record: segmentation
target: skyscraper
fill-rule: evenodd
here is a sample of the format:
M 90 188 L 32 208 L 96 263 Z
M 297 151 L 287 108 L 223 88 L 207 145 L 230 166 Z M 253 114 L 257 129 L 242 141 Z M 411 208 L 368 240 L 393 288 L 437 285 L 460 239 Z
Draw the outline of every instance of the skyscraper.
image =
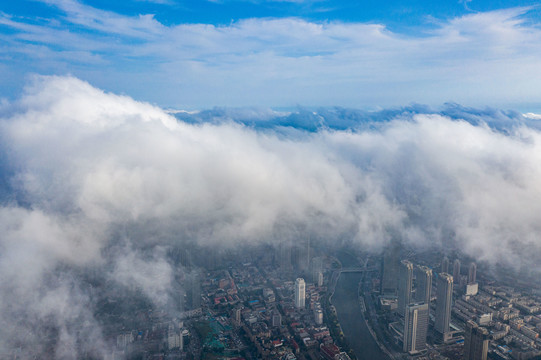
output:
M 464 360 L 486 360 L 488 351 L 489 339 L 489 334 L 488 330 L 483 327 L 478 326 L 475 322 L 469 320 L 466 325 L 466 329 L 464 337 Z
M 445 273 L 449 273 L 449 260 L 447 256 L 445 256 L 442 261 L 441 266 L 441 271 L 439 272 Z
M 295 306 L 299 309 L 304 309 L 305 307 L 305 283 L 304 279 L 300 278 L 297 278 L 295 282 Z
M 461 265 L 460 260 L 456 259 L 455 260 L 453 264 L 453 278 L 454 282 L 458 285 L 460 285 L 461 281 L 460 282 Z
M 323 312 L 321 308 L 316 308 L 314 311 L 314 316 L 316 325 L 322 325 L 323 323 Z
M 415 304 L 407 306 L 404 323 L 403 346 L 403 351 L 412 354 L 416 353 L 422 350 L 426 349 L 426 339 L 429 320 L 429 306 L 426 302 L 422 304 Z
M 200 307 L 201 307 L 201 280 L 200 282 L 201 277 L 199 273 L 199 271 L 194 271 L 191 278 L 191 290 L 190 288 L 191 296 L 190 300 L 191 304 L 191 309 L 196 309 Z
M 281 270 L 288 271 L 292 269 L 292 248 L 290 241 L 284 240 L 278 246 L 276 257 L 277 259 L 276 263 L 280 266 Z
M 241 325 L 241 321 L 242 309 L 241 307 L 238 307 L 233 310 L 233 316 L 235 325 L 239 326 Z
M 317 283 L 315 284 L 319 287 L 322 287 L 324 282 L 324 276 L 322 272 L 319 272 L 318 275 Z
M 398 243 L 394 242 L 388 247 L 384 251 L 382 259 L 382 263 L 381 270 L 382 276 L 380 286 L 380 293 L 383 295 L 390 295 L 394 296 L 397 294 L 398 284 L 398 278 L 400 262 L 400 247 Z
M 437 288 L 436 313 L 435 316 L 435 330 L 442 335 L 443 340 L 446 341 L 449 336 L 449 328 L 451 313 L 453 286 L 453 277 L 446 273 L 440 273 L 438 277 Z
M 425 266 L 417 266 L 415 270 L 416 278 L 416 287 L 415 300 L 419 303 L 423 302 L 429 304 L 431 295 L 432 283 L 432 270 Z
M 312 280 L 314 284 L 318 284 L 319 280 L 319 276 L 323 269 L 323 259 L 320 257 L 314 257 L 311 261 L 311 266 Z
M 476 266 L 475 262 L 473 262 L 469 265 L 468 272 L 468 284 L 472 284 L 476 282 Z
M 279 327 L 282 325 L 282 321 L 281 314 L 277 311 L 279 310 L 275 310 L 272 315 L 272 326 L 275 327 Z
M 398 303 L 397 310 L 399 314 L 404 316 L 406 312 L 406 308 L 411 302 L 411 295 L 413 280 L 413 264 L 407 260 L 402 260 L 400 267 L 400 274 L 398 288 Z
M 169 350 L 177 348 L 180 350 L 183 350 L 183 338 L 181 330 L 177 332 L 174 326 L 170 325 L 168 330 L 167 337 L 167 343 Z
M 291 259 L 293 267 L 298 270 L 303 271 L 307 271 L 309 270 L 311 254 L 310 238 L 300 240 L 296 241 L 292 246 L 291 251 Z

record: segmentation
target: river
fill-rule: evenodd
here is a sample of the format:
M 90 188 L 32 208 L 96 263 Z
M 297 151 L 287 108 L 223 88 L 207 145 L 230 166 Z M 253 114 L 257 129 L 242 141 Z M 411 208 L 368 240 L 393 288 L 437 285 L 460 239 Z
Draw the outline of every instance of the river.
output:
M 358 286 L 362 276 L 362 273 L 342 273 L 336 285 L 335 292 L 332 298 L 332 303 L 336 307 L 338 319 L 340 323 L 345 336 L 348 340 L 351 347 L 359 360 L 389 360 L 388 356 L 382 352 L 375 340 L 373 338 L 366 324 L 359 304 L 358 291 Z M 338 256 L 344 267 L 358 265 L 357 261 L 349 254 L 342 253 Z

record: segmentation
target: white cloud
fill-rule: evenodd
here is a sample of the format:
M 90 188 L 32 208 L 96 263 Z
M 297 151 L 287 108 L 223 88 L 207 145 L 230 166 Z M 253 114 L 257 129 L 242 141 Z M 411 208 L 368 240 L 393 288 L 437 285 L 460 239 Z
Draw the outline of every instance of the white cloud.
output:
M 258 4 L 263 3 L 276 3 L 283 2 L 287 3 L 306 4 L 312 4 L 310 3 L 325 1 L 323 0 L 241 0 L 241 1 L 254 3 Z M 223 3 L 231 2 L 231 0 L 207 0 L 207 1 L 220 4 Z
M 68 234 L 71 224 L 88 223 L 100 231 L 74 242 L 81 247 L 98 248 L 106 242 L 107 228 L 116 224 L 149 224 L 149 231 L 160 231 L 151 225 L 157 221 L 167 234 L 172 232 L 204 242 L 222 242 L 230 244 L 240 240 L 272 240 L 277 226 L 294 227 L 301 225 L 314 236 L 339 239 L 345 234 L 372 247 L 386 241 L 393 232 L 408 232 L 413 227 L 423 227 L 411 218 L 420 217 L 425 225 L 453 230 L 464 244 L 474 239 L 490 242 L 492 237 L 511 242 L 524 240 L 537 231 L 537 199 L 541 194 L 537 181 L 539 173 L 537 152 L 539 133 L 522 127 L 507 137 L 486 127 L 450 120 L 438 115 L 418 115 L 412 120 L 391 122 L 380 131 L 359 133 L 328 131 L 293 138 L 276 136 L 271 132 L 260 132 L 232 122 L 194 125 L 179 122 L 161 109 L 123 96 L 106 93 L 74 78 L 40 77 L 35 80 L 1 125 L 12 164 L 23 164 L 10 180 L 20 197 L 33 206 L 32 216 Z M 54 236 L 58 245 L 55 258 L 63 259 L 74 251 L 68 246 L 74 246 L 70 236 Z M 493 260 L 503 255 L 489 246 L 484 246 L 482 256 Z M 272 112 L 248 112 L 253 116 L 273 117 Z M 244 118 L 247 114 L 238 110 L 226 116 Z
M 158 4 L 165 5 L 171 5 L 175 4 L 174 0 L 135 0 L 133 1 L 145 2 Z
M 528 118 L 537 120 L 541 119 L 541 114 L 531 113 L 527 113 L 523 115 Z
M 3 105 L 0 130 L 6 178 L 15 201 L 0 208 L 0 268 L 3 274 L 0 284 L 0 316 L 4 323 L 18 324 L 1 328 L 2 347 L 9 350 L 13 339 L 28 324 L 53 318 L 60 332 L 57 352 L 72 351 L 80 336 L 74 330 L 78 309 L 91 308 L 92 299 L 66 269 L 80 269 L 100 263 L 107 279 L 139 288 L 160 306 L 168 301 L 172 271 L 163 249 L 196 241 L 203 245 L 235 246 L 240 243 L 294 241 L 301 236 L 332 243 L 346 240 L 364 248 L 377 250 L 395 236 L 413 246 L 457 247 L 469 256 L 492 263 L 535 266 L 541 245 L 538 235 L 541 231 L 541 132 L 524 126 L 508 129 L 508 136 L 482 124 L 478 126 L 432 114 L 405 115 L 371 130 L 345 131 L 322 130 L 316 133 L 259 131 L 231 121 L 192 125 L 178 121 L 160 108 L 122 96 L 106 93 L 72 77 L 37 77 L 18 102 Z M 14 296 L 24 298 L 13 315 L 9 306 Z M 90 310 L 82 314 L 85 322 L 94 324 Z M 57 301 L 66 305 L 65 312 L 51 306 Z M 20 313 L 33 316 L 26 322 L 20 322 Z M 266 112 L 252 112 L 253 116 L 272 117 Z M 91 335 L 99 343 L 103 341 L 99 331 Z M 235 110 L 227 115 L 235 120 Z
M 164 25 L 151 15 L 127 16 L 90 7 L 72 0 L 49 1 L 64 13 L 64 17 L 46 22 L 32 22 L 3 15 L 1 22 L 14 30 L 16 34 L 2 35 L 11 54 L 20 54 L 26 60 L 16 64 L 39 73 L 49 73 L 64 69 L 109 89 L 120 91 L 129 88 L 130 94 L 163 104 L 194 108 L 218 105 L 274 105 L 289 106 L 297 103 L 324 105 L 375 106 L 401 105 L 412 101 L 435 104 L 451 101 L 474 105 L 509 106 L 536 102 L 540 96 L 538 63 L 541 56 L 541 33 L 538 27 L 525 21 L 528 8 L 515 8 L 484 13 L 477 13 L 434 23 L 434 27 L 420 36 L 394 33 L 381 24 L 326 22 L 312 22 L 296 18 L 239 20 L 227 25 L 195 24 Z M 80 28 L 87 31 L 66 31 L 71 27 Z
M 106 34 L 117 34 L 133 38 L 148 39 L 157 34 L 163 29 L 163 25 L 156 21 L 152 15 L 148 14 L 131 17 L 95 8 L 84 4 L 75 0 L 44 0 L 42 1 L 54 6 L 65 12 L 66 16 L 65 21 L 77 25 L 90 29 L 96 30 Z
M 170 264 L 164 259 L 163 248 L 154 249 L 154 253 L 148 254 L 144 254 L 146 258 L 142 257 L 137 251 L 128 246 L 117 251 L 118 255 L 115 260 L 114 269 L 111 276 L 120 284 L 140 288 L 145 294 L 150 299 L 162 309 L 166 307 L 170 295 L 173 272 Z

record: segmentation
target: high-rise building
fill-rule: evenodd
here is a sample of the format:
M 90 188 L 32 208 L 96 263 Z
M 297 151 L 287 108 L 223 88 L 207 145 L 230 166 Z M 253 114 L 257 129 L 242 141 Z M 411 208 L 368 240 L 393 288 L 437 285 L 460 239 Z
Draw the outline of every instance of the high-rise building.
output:
M 416 287 L 415 300 L 419 303 L 423 302 L 428 304 L 430 303 L 432 284 L 432 269 L 425 266 L 417 266 L 415 271 L 416 277 Z
M 412 354 L 416 353 L 422 350 L 426 349 L 426 339 L 429 320 L 429 306 L 426 302 L 421 304 L 416 304 L 408 305 L 406 310 L 404 323 L 403 346 L 403 351 Z
M 323 259 L 320 257 L 313 257 L 311 261 L 311 266 L 312 280 L 316 286 L 319 282 L 319 276 L 321 272 L 322 274 L 323 268 Z
M 180 263 L 183 267 L 188 268 L 192 265 L 191 254 L 189 250 L 185 248 L 183 248 L 177 250 L 177 255 L 180 261 Z
M 134 341 L 134 337 L 132 333 L 130 332 L 126 332 L 128 333 L 123 333 L 117 336 L 117 346 L 120 350 L 121 349 L 125 348 Z
M 305 240 L 304 249 L 304 270 L 308 272 L 310 268 L 310 265 L 313 251 L 312 248 L 311 244 L 311 240 L 309 237 Z
M 315 284 L 319 287 L 322 287 L 324 282 L 324 276 L 322 272 L 319 272 L 318 275 L 317 283 Z
M 191 309 L 196 309 L 200 307 L 201 307 L 201 277 L 198 271 L 194 271 L 192 274 L 191 278 L 190 295 L 190 301 Z
M 299 239 L 292 245 L 291 252 L 291 261 L 294 269 L 301 271 L 308 271 L 310 266 L 311 250 L 310 242 L 310 238 L 303 239 Z
M 380 286 L 380 291 L 381 295 L 388 295 L 397 296 L 400 260 L 400 247 L 397 242 L 393 242 L 390 246 L 385 249 L 383 254 L 381 266 L 381 272 L 382 274 Z
M 407 306 L 411 303 L 411 296 L 413 281 L 413 264 L 407 260 L 402 260 L 400 267 L 400 274 L 398 288 L 398 303 L 397 310 L 400 315 L 404 316 L 406 311 Z
M 178 333 L 170 332 L 172 333 L 168 333 L 167 342 L 169 350 L 177 348 L 180 350 L 183 350 L 183 339 L 182 334 Z
M 180 350 L 183 350 L 183 339 L 182 332 L 180 331 L 176 331 L 175 326 L 171 324 L 168 329 L 167 338 L 167 343 L 169 350 L 177 348 Z
M 458 285 L 462 284 L 461 283 L 460 279 L 461 275 L 461 264 L 459 259 L 455 259 L 454 263 L 453 264 L 453 274 L 452 274 L 454 282 L 455 283 Z
M 300 309 L 304 309 L 305 307 L 305 283 L 304 279 L 300 278 L 297 278 L 295 282 L 295 304 L 296 308 Z
M 279 244 L 276 255 L 277 259 L 276 263 L 279 265 L 281 270 L 288 271 L 292 271 L 292 246 L 290 241 L 284 240 Z
M 233 316 L 235 325 L 239 326 L 241 325 L 241 321 L 242 309 L 241 307 L 238 307 L 233 310 Z
M 476 264 L 477 263 L 473 262 L 469 265 L 468 272 L 468 284 L 472 284 L 476 282 Z
M 468 296 L 474 296 L 478 294 L 478 283 L 476 282 L 474 283 L 472 283 L 466 284 L 465 291 L 465 295 Z
M 314 309 L 314 317 L 316 325 L 322 325 L 323 323 L 323 312 L 321 308 L 318 308 Z
M 282 321 L 281 315 L 276 309 L 273 313 L 272 318 L 272 326 L 275 327 L 280 327 L 282 324 L 281 319 Z
M 442 261 L 441 266 L 441 271 L 439 272 L 445 273 L 449 273 L 449 260 L 447 256 L 445 256 Z
M 446 341 L 449 337 L 450 323 L 452 302 L 453 286 L 453 277 L 446 273 L 440 273 L 438 277 L 437 286 L 436 315 L 435 313 L 435 330 L 442 335 L 443 340 Z
M 488 351 L 489 341 L 489 333 L 487 329 L 483 327 L 478 326 L 474 321 L 469 320 L 466 325 L 466 329 L 464 337 L 464 360 L 486 360 Z

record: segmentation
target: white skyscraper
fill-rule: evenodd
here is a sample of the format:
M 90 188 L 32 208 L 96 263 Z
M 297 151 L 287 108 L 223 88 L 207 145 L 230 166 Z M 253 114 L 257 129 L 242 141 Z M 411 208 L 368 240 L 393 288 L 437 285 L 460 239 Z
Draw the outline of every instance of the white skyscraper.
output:
M 304 279 L 300 278 L 297 278 L 295 282 L 295 306 L 300 309 L 304 309 L 305 307 L 305 283 Z
M 315 320 L 316 325 L 322 325 L 323 323 L 323 310 L 322 312 L 321 308 L 317 308 L 314 310 L 314 314 Z
M 429 320 L 429 305 L 426 303 L 420 304 L 408 305 L 406 309 L 404 325 L 403 344 L 403 351 L 412 354 L 416 353 L 422 350 L 426 349 L 426 339 Z
M 167 342 L 169 350 L 177 348 L 183 351 L 183 338 L 181 328 L 180 331 L 176 331 L 175 326 L 171 325 L 170 324 L 168 331 Z

